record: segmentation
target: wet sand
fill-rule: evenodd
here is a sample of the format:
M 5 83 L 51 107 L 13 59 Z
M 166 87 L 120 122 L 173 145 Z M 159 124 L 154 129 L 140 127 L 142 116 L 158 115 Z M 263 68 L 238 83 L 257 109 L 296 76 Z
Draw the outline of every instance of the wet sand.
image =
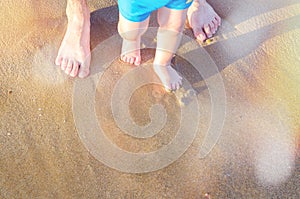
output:
M 47 2 L 27 0 L 18 3 L 8 0 L 1 1 L 0 28 L 0 149 L 0 198 L 193 198 L 300 198 L 300 184 L 299 146 L 300 138 L 300 38 L 300 5 L 298 0 L 278 1 L 252 1 L 242 0 L 237 2 L 216 0 L 211 2 L 223 19 L 223 23 L 215 37 L 203 46 L 218 68 L 219 73 L 211 73 L 205 78 L 194 72 L 192 65 L 179 56 L 173 61 L 179 66 L 179 70 L 191 84 L 196 93 L 196 97 L 200 105 L 198 131 L 192 143 L 181 157 L 165 168 L 147 173 L 134 174 L 119 171 L 106 165 L 92 155 L 82 141 L 74 113 L 74 88 L 81 80 L 68 77 L 54 66 L 54 60 L 61 40 L 65 31 L 66 19 L 64 12 L 66 2 L 57 0 Z M 168 116 L 164 128 L 154 137 L 147 139 L 136 139 L 125 134 L 116 124 L 110 107 L 112 91 L 118 80 L 133 69 L 115 60 L 104 72 L 96 87 L 95 102 L 95 112 L 105 134 L 114 143 L 124 150 L 134 153 L 147 153 L 158 150 L 172 141 L 180 125 L 180 107 L 174 95 L 160 92 L 158 86 L 152 85 L 139 88 L 132 96 L 129 107 L 131 117 L 138 125 L 146 125 L 150 120 L 148 113 L 151 105 L 158 103 L 164 106 Z M 199 149 L 203 143 L 206 133 L 210 126 L 212 103 L 207 83 L 217 76 L 222 76 L 226 94 L 226 115 L 221 136 L 211 152 L 204 158 L 199 158 Z M 93 49 L 107 39 L 116 34 L 117 16 L 118 12 L 114 1 L 97 1 L 93 0 L 88 2 L 92 12 L 91 45 Z M 145 64 L 150 63 L 153 56 L 153 50 L 143 50 Z M 100 55 L 93 62 L 92 69 L 95 73 Z M 191 32 L 187 29 L 184 34 L 191 36 Z M 193 49 L 186 48 L 186 54 L 190 53 Z M 153 19 L 152 26 L 157 25 Z

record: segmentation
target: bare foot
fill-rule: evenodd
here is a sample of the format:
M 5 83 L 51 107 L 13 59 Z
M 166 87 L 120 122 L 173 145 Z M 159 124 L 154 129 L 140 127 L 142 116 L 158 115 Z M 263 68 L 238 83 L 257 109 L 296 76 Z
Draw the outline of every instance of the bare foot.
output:
M 211 37 L 215 34 L 218 28 L 221 24 L 221 19 L 211 6 L 205 1 L 207 0 L 200 0 L 200 2 L 194 2 L 190 7 L 188 10 L 187 16 L 189 25 L 192 29 L 196 38 L 202 42 Z
M 141 61 L 140 48 L 140 39 L 134 40 L 136 41 L 132 41 L 124 39 L 123 38 L 122 48 L 121 59 L 122 61 L 127 63 L 136 65 L 136 66 L 140 65 Z
M 173 69 L 170 65 L 164 66 L 157 64 L 153 64 L 153 67 L 156 74 L 157 74 L 161 81 L 167 91 L 174 90 L 172 91 L 179 89 L 182 84 L 182 77 L 177 73 L 175 69 Z
M 91 57 L 90 48 L 90 23 L 89 14 L 85 16 L 83 20 L 79 20 L 75 17 L 75 19 L 69 20 L 67 30 L 58 52 L 58 55 L 55 62 L 56 65 L 60 66 L 63 71 L 67 74 L 73 77 L 77 76 L 81 78 L 87 77 L 89 74 L 89 69 Z

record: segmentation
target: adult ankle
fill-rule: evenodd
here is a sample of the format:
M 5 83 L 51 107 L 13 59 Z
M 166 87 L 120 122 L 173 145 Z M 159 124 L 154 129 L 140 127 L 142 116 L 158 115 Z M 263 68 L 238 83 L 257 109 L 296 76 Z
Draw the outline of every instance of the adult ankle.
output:
M 80 26 L 82 26 L 90 23 L 90 11 L 87 5 L 78 5 L 68 4 L 66 9 L 66 13 L 68 20 L 69 23 L 76 24 Z

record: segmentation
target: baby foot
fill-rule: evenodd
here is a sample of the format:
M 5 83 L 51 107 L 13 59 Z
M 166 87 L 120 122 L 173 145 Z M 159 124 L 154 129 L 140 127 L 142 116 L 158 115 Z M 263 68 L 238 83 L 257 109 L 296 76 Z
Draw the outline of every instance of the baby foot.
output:
M 139 39 L 134 41 L 130 41 L 130 40 L 123 39 L 122 47 L 121 60 L 126 63 L 133 64 L 137 66 L 140 65 L 141 61 L 140 48 L 140 41 Z
M 182 84 L 182 77 L 177 73 L 175 69 L 173 69 L 170 65 L 164 66 L 157 64 L 153 64 L 153 67 L 154 71 L 160 79 L 162 83 L 167 91 L 174 91 L 178 89 L 179 89 Z

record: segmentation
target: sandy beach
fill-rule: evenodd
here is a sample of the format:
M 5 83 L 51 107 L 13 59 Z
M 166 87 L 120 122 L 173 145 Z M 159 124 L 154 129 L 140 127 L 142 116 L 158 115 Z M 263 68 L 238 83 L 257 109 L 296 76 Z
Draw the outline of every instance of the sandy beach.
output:
M 142 50 L 142 67 L 134 68 L 118 61 L 117 56 L 120 51 L 120 39 L 117 33 L 118 9 L 114 0 L 88 1 L 91 12 L 91 45 L 92 53 L 91 76 L 84 80 L 69 77 L 53 64 L 66 28 L 65 1 L 2 0 L 0 4 L 0 157 L 0 198 L 133 198 L 167 198 L 198 199 L 239 198 L 300 198 L 300 15 L 300 2 L 296 0 L 272 0 L 209 1 L 222 18 L 222 25 L 215 36 L 204 44 L 195 43 L 191 30 L 185 29 L 183 42 L 173 62 L 185 79 L 183 93 L 166 93 L 155 83 L 144 85 L 144 81 L 152 81 L 151 63 L 154 55 L 151 45 L 155 44 L 155 39 L 149 39 L 153 32 L 147 33 L 143 44 L 146 49 Z M 157 26 L 154 13 L 150 24 L 153 31 Z M 155 104 L 159 104 L 155 110 L 150 108 Z

